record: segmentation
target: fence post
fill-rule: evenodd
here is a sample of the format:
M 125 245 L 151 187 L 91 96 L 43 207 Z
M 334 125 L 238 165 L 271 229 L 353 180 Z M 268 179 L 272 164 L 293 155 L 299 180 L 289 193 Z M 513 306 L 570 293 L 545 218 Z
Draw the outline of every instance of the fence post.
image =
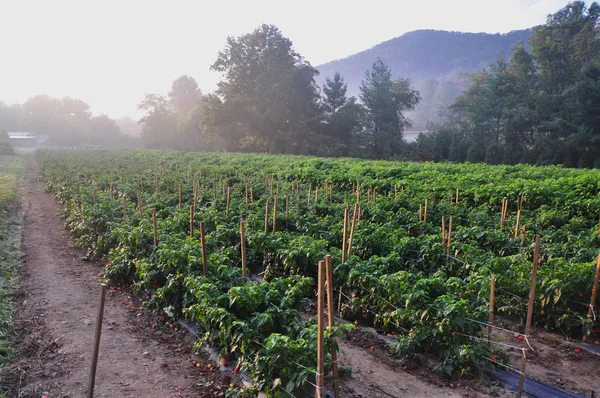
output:
M 317 315 L 318 319 L 317 352 L 317 361 L 316 384 L 316 391 L 315 398 L 323 398 L 324 376 L 324 358 L 325 354 L 324 349 L 324 305 L 325 291 L 324 287 L 325 271 L 325 262 L 321 260 L 318 264 L 318 311 Z
M 94 339 L 93 352 L 90 373 L 88 391 L 87 398 L 93 398 L 94 392 L 96 371 L 99 352 L 99 348 L 101 336 L 103 317 L 105 303 L 106 291 L 106 284 L 100 284 L 101 292 L 100 303 L 97 318 L 95 335 Z
M 328 318 L 328 328 L 330 332 L 334 325 L 334 314 L 333 291 L 333 273 L 332 269 L 331 256 L 327 255 L 325 258 L 326 269 L 327 275 L 327 286 Z M 337 359 L 337 353 L 335 341 L 332 336 L 331 346 L 332 368 L 333 373 L 334 393 L 335 398 L 339 398 L 338 372 Z
M 535 296 L 536 285 L 538 264 L 539 264 L 540 248 L 540 235 L 536 235 L 535 240 L 535 247 L 532 271 L 532 275 L 529 295 L 529 299 L 526 323 L 525 332 L 525 337 L 523 341 L 522 358 L 519 383 L 517 391 L 517 398 L 521 398 L 525 379 L 525 371 L 527 358 L 528 338 L 531 328 L 532 319 Z

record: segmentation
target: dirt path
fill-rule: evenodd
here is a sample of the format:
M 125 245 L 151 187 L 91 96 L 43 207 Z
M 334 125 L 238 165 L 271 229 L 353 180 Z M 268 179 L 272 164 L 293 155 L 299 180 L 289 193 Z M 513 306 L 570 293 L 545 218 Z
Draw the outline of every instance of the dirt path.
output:
M 100 265 L 80 260 L 84 253 L 71 246 L 71 242 L 63 227 L 64 220 L 59 216 L 60 208 L 54 198 L 43 192 L 43 183 L 37 179 L 39 169 L 34 159 L 30 156 L 24 186 L 26 195 L 24 229 L 22 238 L 24 257 L 15 323 L 20 360 L 15 363 L 3 382 L 14 384 L 11 396 L 30 397 L 39 398 L 43 392 L 51 397 L 85 397 L 87 389 L 92 346 L 99 295 L 98 280 Z M 147 314 L 137 314 L 127 296 L 110 292 L 107 296 L 104 323 L 96 381 L 95 397 L 161 397 L 214 396 L 210 389 L 199 390 L 196 372 L 191 365 L 190 347 L 181 336 L 159 336 L 141 331 L 142 319 L 152 317 Z

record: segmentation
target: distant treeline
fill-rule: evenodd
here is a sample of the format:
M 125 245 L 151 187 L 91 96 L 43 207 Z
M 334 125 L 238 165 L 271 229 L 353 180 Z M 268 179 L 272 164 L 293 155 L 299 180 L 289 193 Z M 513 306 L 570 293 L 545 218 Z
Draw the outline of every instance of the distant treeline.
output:
M 570 167 L 600 167 L 600 46 L 598 20 L 600 16 L 600 6 L 595 2 L 588 6 L 582 1 L 574 1 L 548 18 L 546 24 L 535 27 L 529 43 L 516 43 L 510 59 L 500 58 L 488 68 L 469 76 L 470 86 L 441 114 L 431 118 L 442 121 L 428 127 L 429 133 L 421 134 L 415 142 L 408 144 L 403 138 L 403 132 L 412 125 L 406 114 L 417 106 L 422 96 L 407 79 L 393 79 L 390 69 L 379 58 L 365 74 L 357 98 L 347 95 L 347 86 L 339 73 L 327 77 L 321 88 L 315 82 L 318 71 L 293 48 L 292 43 L 273 25 L 263 25 L 252 32 L 238 37 L 229 37 L 211 69 L 222 73 L 222 79 L 214 93 L 203 95 L 194 79 L 185 75 L 176 79 L 167 95 L 147 94 L 138 107 L 145 115 L 140 119 L 142 140 L 146 147 L 202 151 L 236 151 L 364 157 L 369 158 L 429 161 L 484 162 L 492 164 L 563 164 Z M 0 106 L 0 128 L 10 120 L 19 120 L 28 130 L 49 134 L 56 144 L 80 140 L 101 145 L 111 145 L 121 133 L 117 123 L 105 115 L 91 117 L 86 103 L 68 98 L 60 100 L 38 95 L 22 105 Z
M 38 95 L 28 99 L 24 104 L 7 105 L 0 101 L 0 131 L 4 135 L 8 132 L 31 132 L 38 135 L 48 135 L 50 146 L 71 146 L 94 145 L 105 147 L 131 147 L 140 145 L 139 139 L 134 138 L 134 130 L 138 127 L 135 121 L 129 118 L 124 118 L 116 121 L 104 114 L 97 116 L 92 116 L 90 106 L 82 100 L 67 97 L 62 99 L 53 98 L 45 95 Z

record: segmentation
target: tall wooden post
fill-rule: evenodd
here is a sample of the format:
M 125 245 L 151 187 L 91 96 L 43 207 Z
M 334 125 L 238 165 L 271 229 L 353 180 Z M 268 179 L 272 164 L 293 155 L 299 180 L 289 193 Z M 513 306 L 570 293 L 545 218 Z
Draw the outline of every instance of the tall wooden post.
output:
M 265 215 L 264 228 L 264 232 L 267 233 L 268 231 L 269 212 L 270 198 L 271 197 L 269 197 L 266 202 L 265 209 Z
M 202 251 L 202 255 L 203 273 L 206 277 L 207 273 L 207 266 L 206 253 L 205 232 L 204 222 L 202 220 L 200 223 L 200 236 Z
M 143 206 L 141 193 L 139 190 L 137 194 L 138 204 L 138 210 L 141 217 L 143 214 Z
M 458 205 L 459 201 L 459 190 L 457 187 L 456 191 L 456 195 L 455 204 Z
M 347 257 L 349 258 L 350 256 L 353 242 L 353 238 L 355 230 L 358 215 L 359 209 L 359 208 L 358 204 L 355 204 L 353 216 L 348 244 L 347 251 Z
M 285 211 L 286 217 L 286 230 L 288 226 L 289 212 L 289 197 L 287 196 L 285 196 Z
M 422 213 L 423 207 L 422 209 L 422 204 L 419 204 L 419 222 L 422 221 Z
M 428 199 L 425 199 L 424 212 L 423 217 L 423 221 L 426 222 L 427 220 L 428 201 Z
M 331 256 L 327 255 L 325 258 L 326 269 L 327 291 L 328 324 L 329 331 L 334 327 L 334 313 L 333 290 L 333 274 Z M 334 389 L 334 394 L 335 398 L 339 398 L 339 384 L 338 377 L 337 354 L 336 345 L 332 336 L 331 349 L 332 365 Z
M 94 393 L 95 381 L 97 365 L 101 335 L 106 293 L 106 284 L 100 285 L 101 289 L 101 294 L 99 308 L 97 318 L 93 349 L 92 360 L 91 364 L 89 381 L 87 398 L 93 398 Z
M 157 226 L 156 209 L 157 208 L 153 208 L 152 211 L 153 226 L 154 242 L 154 246 L 157 246 L 158 244 Z
M 527 358 L 528 342 L 527 337 L 530 334 L 535 296 L 536 285 L 538 264 L 539 264 L 540 250 L 540 235 L 536 235 L 535 240 L 535 247 L 532 271 L 532 275 L 530 289 L 526 323 L 525 332 L 525 338 L 523 341 L 522 358 L 519 383 L 517 391 L 517 398 L 521 398 L 525 379 L 525 371 Z
M 190 226 L 189 233 L 190 237 L 193 237 L 194 223 L 194 206 L 192 205 L 191 204 L 189 210 L 190 216 L 189 214 L 190 218 L 189 223 L 190 221 Z
M 324 361 L 325 357 L 324 344 L 324 307 L 325 291 L 324 287 L 325 281 L 325 262 L 321 260 L 318 264 L 318 295 L 317 299 L 318 303 L 318 311 L 317 316 L 318 320 L 317 337 L 317 358 L 316 391 L 315 398 L 324 398 L 323 389 L 324 391 Z
M 127 220 L 127 201 L 126 197 L 123 197 L 123 217 L 125 223 Z
M 445 236 L 445 229 L 446 231 L 445 222 L 445 216 L 442 216 L 441 223 L 441 228 L 442 242 L 442 246 L 445 246 L 446 237 Z
M 273 212 L 273 217 L 272 228 L 272 232 L 276 232 L 277 216 L 277 196 L 274 197 Z
M 227 188 L 227 193 L 226 210 L 226 219 L 227 221 L 229 216 L 230 200 L 230 192 L 231 190 L 229 186 Z
M 520 220 L 521 216 L 521 210 L 520 208 L 517 212 L 517 217 L 515 226 L 514 237 L 516 238 L 518 236 Z
M 183 185 L 181 181 L 179 184 L 179 209 L 183 208 L 182 207 Z
M 244 222 L 243 219 L 240 223 L 241 254 L 241 258 L 243 277 L 247 277 L 246 265 L 246 261 L 245 240 L 245 231 Z
M 349 219 L 349 209 L 347 205 L 344 210 L 344 214 L 343 231 L 342 236 L 343 234 L 342 249 L 341 259 L 342 265 L 345 261 L 346 255 L 347 236 Z M 341 284 L 339 290 L 338 305 L 337 312 L 339 315 L 341 311 L 342 297 L 343 293 Z
M 598 288 L 598 285 L 600 277 L 600 254 L 599 254 L 597 262 L 596 272 L 595 275 L 590 299 L 590 303 L 588 307 L 588 311 L 587 318 L 592 319 L 595 309 L 595 305 Z M 587 340 L 587 336 L 584 336 L 583 341 L 586 342 Z
M 488 324 L 492 325 L 494 321 L 495 293 L 495 279 L 496 281 L 495 275 L 492 275 L 490 281 L 490 290 L 489 311 L 490 311 L 489 315 L 489 319 Z M 490 340 L 491 334 L 491 330 L 492 330 L 491 326 L 488 326 L 487 331 L 487 339 Z
M 246 184 L 245 191 L 245 202 L 246 210 L 248 210 L 249 202 L 249 196 L 248 187 Z
M 446 260 L 446 264 L 448 264 L 450 259 L 451 243 L 452 225 L 453 221 L 453 217 L 451 216 L 450 215 L 449 222 L 448 232 L 447 239 L 447 247 Z

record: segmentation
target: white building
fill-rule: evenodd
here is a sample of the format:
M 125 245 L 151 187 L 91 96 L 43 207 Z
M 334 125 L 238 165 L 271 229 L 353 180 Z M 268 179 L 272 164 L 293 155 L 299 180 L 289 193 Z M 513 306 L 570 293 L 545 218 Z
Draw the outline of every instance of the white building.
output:
M 34 148 L 44 146 L 48 144 L 48 135 L 43 135 L 37 136 L 33 133 L 29 132 L 8 132 L 9 140 L 10 144 L 14 147 L 21 148 Z

